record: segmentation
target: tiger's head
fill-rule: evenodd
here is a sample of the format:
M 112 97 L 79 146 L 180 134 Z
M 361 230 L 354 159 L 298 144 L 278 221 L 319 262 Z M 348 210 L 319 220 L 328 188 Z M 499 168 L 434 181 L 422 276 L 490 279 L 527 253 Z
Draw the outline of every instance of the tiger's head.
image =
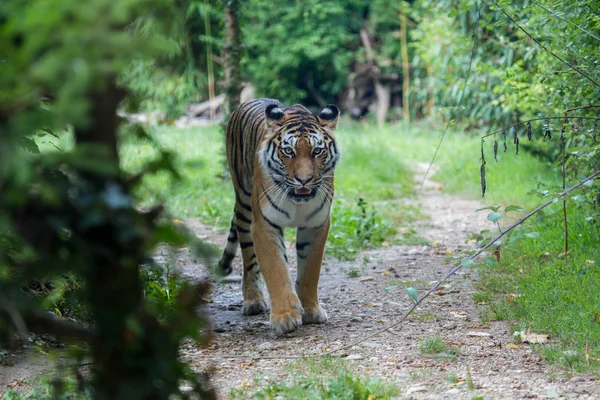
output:
M 261 164 L 275 184 L 281 189 L 285 190 L 292 200 L 298 202 L 312 199 L 318 192 L 331 196 L 333 189 L 333 176 L 335 167 L 340 157 L 333 132 L 337 126 L 339 111 L 335 105 L 328 105 L 317 115 L 311 113 L 304 107 L 298 104 L 284 108 L 271 104 L 265 109 L 267 134 L 260 155 Z

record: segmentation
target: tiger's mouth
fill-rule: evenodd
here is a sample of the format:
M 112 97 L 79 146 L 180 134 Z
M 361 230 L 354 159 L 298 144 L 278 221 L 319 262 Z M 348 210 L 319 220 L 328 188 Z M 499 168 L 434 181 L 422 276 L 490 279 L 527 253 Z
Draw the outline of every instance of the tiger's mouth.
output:
M 304 187 L 300 187 L 302 188 L 295 188 L 290 190 L 289 195 L 292 199 L 299 200 L 306 200 L 310 199 L 314 197 L 316 193 L 316 191 L 317 190 Z

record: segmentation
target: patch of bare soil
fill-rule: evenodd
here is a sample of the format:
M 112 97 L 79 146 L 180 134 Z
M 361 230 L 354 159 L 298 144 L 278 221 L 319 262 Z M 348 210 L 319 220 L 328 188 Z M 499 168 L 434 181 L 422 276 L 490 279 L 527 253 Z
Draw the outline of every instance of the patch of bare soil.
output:
M 431 243 L 426 246 L 395 246 L 362 252 L 353 263 L 327 258 L 321 278 L 320 289 L 321 300 L 330 317 L 327 324 L 302 326 L 298 331 L 278 338 L 270 331 L 268 315 L 245 317 L 241 315 L 242 296 L 239 282 L 216 284 L 210 308 L 214 319 L 216 334 L 210 348 L 199 348 L 190 343 L 183 346 L 182 355 L 197 370 L 212 370 L 212 379 L 224 399 L 230 389 L 253 383 L 256 376 L 265 376 L 271 379 L 284 379 L 287 375 L 285 365 L 291 361 L 285 357 L 318 355 L 353 342 L 399 319 L 412 303 L 411 298 L 405 294 L 404 287 L 414 286 L 422 293 L 448 272 L 452 265 L 444 260 L 449 256 L 474 247 L 467 239 L 470 234 L 490 227 L 485 213 L 474 213 L 481 203 L 445 194 L 442 186 L 428 181 L 417 199 L 421 209 L 430 218 L 416 225 L 419 233 Z M 350 367 L 357 372 L 382 377 L 401 388 L 401 399 L 470 399 L 480 396 L 488 399 L 561 398 L 600 399 L 600 382 L 588 375 L 569 375 L 544 363 L 528 345 L 514 346 L 512 335 L 504 322 L 481 323 L 473 298 L 474 271 L 462 271 L 451 279 L 445 289 L 432 294 L 404 324 L 341 352 L 349 359 Z M 421 353 L 418 341 L 435 336 L 441 337 L 458 355 L 434 356 Z M 213 231 L 191 219 L 187 225 L 205 239 L 222 247 L 226 240 L 226 234 Z M 203 275 L 197 264 L 192 265 L 184 263 L 183 272 L 191 277 Z M 236 257 L 234 274 L 240 275 L 241 260 Z M 293 247 L 289 244 L 290 265 L 295 265 Z M 348 270 L 361 270 L 359 277 L 348 277 Z

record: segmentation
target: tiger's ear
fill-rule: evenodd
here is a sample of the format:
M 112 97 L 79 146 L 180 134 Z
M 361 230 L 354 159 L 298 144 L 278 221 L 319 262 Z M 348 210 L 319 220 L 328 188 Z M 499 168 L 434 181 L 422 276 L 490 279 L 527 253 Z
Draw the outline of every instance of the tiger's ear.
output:
M 272 127 L 277 125 L 281 125 L 284 121 L 285 114 L 281 108 L 275 104 L 269 104 L 265 110 L 266 120 L 267 126 Z
M 330 104 L 325 107 L 318 116 L 320 124 L 324 127 L 328 127 L 334 130 L 337 126 L 338 118 L 340 112 L 336 105 Z

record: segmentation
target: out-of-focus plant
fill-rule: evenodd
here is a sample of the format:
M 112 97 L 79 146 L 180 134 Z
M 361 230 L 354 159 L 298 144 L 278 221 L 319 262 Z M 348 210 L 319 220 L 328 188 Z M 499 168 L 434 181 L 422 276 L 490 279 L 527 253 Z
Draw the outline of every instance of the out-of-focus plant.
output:
M 144 299 L 140 268 L 149 261 L 150 253 L 159 242 L 189 245 L 191 240 L 186 233 L 175 228 L 164 215 L 160 205 L 145 211 L 136 208 L 133 190 L 144 175 L 166 170 L 177 176 L 171 154 L 159 149 L 157 158 L 144 166 L 137 175 L 128 175 L 120 168 L 118 147 L 120 135 L 134 135 L 151 140 L 141 127 L 124 130 L 116 111 L 129 95 L 116 79 L 133 60 L 151 60 L 172 50 L 171 27 L 179 21 L 172 3 L 166 0 L 126 0 L 118 2 L 95 0 L 86 2 L 42 0 L 33 3 L 18 0 L 0 3 L 0 46 L 2 53 L 0 70 L 0 344 L 7 345 L 31 331 L 52 334 L 64 340 L 88 343 L 75 353 L 80 362 L 87 353 L 92 361 L 90 382 L 79 381 L 81 390 L 91 390 L 97 399 L 164 398 L 180 393 L 179 385 L 182 380 L 190 381 L 196 393 L 206 397 L 215 396 L 203 386 L 203 380 L 178 358 L 179 343 L 188 336 L 204 342 L 203 323 L 196 310 L 207 291 L 207 285 L 181 285 L 167 321 Z M 22 289 L 34 280 L 55 280 L 63 276 L 75 276 L 85 284 L 76 294 L 89 311 L 92 322 L 89 328 L 48 314 L 43 300 Z M 48 137 L 55 137 L 67 127 L 75 140 L 67 151 L 39 152 L 36 141 Z M 197 244 L 205 257 L 206 249 Z

